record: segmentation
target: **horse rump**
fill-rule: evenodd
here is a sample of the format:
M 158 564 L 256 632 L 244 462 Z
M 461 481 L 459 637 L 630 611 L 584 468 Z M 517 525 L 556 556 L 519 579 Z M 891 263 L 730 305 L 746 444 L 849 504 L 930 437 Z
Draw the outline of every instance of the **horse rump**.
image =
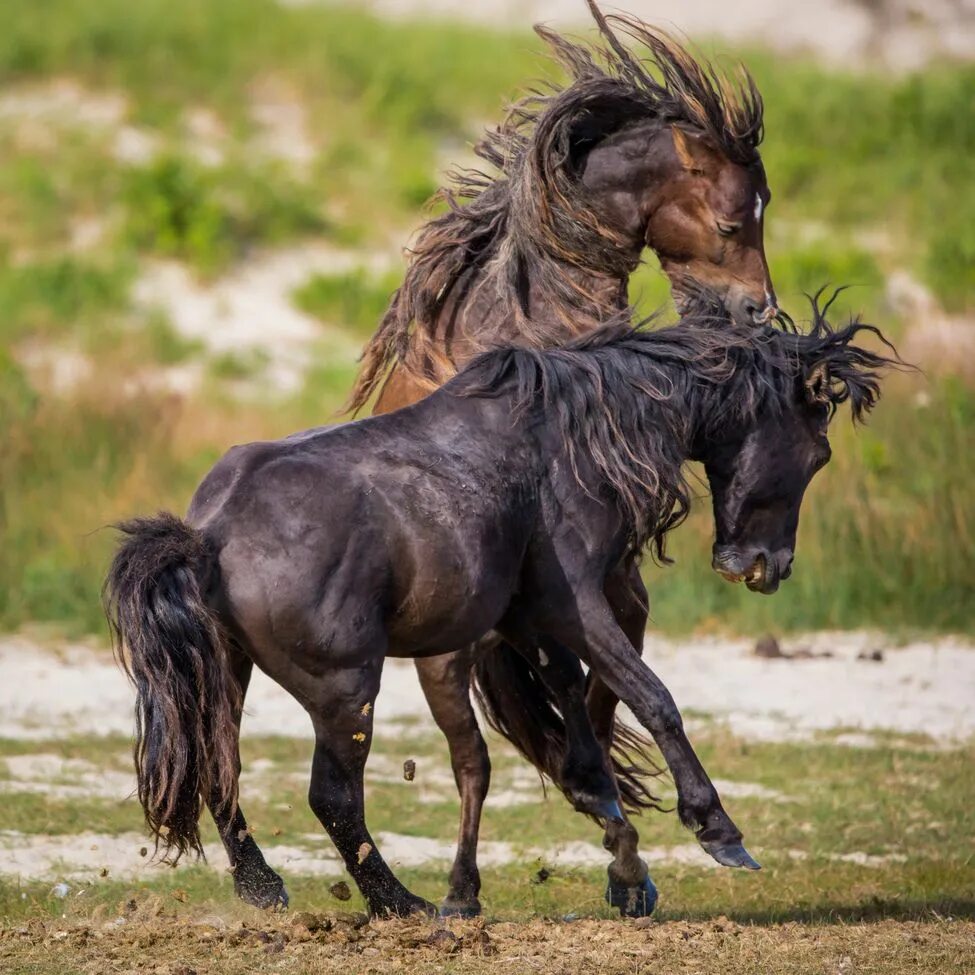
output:
M 216 572 L 216 559 L 204 535 L 173 515 L 161 513 L 155 517 L 135 519 L 115 526 L 124 534 L 104 583 L 103 600 L 117 658 L 136 688 L 136 742 L 134 752 L 139 797 L 149 831 L 166 857 L 175 860 L 190 850 L 203 857 L 198 821 L 204 804 L 209 801 L 218 809 L 235 810 L 237 799 L 238 764 L 237 723 L 241 701 L 241 690 L 228 665 L 228 637 L 214 611 L 206 604 L 205 593 Z
M 567 736 L 564 721 L 554 696 L 524 656 L 507 643 L 503 643 L 477 655 L 472 671 L 472 688 L 476 702 L 489 726 L 508 740 L 531 763 L 561 789 L 561 771 L 567 748 Z M 641 733 L 617 720 L 614 725 L 610 759 L 624 808 L 631 814 L 650 809 L 662 810 L 661 801 L 649 788 L 649 780 L 662 774 L 653 743 Z

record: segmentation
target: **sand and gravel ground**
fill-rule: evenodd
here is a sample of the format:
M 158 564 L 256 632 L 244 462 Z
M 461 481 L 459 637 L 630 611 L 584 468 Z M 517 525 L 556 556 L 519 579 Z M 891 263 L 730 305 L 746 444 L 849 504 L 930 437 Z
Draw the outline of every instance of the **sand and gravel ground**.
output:
M 570 810 L 557 794 L 544 798 L 538 780 L 501 742 L 491 741 L 495 770 L 480 847 L 486 917 L 480 922 L 366 922 L 357 897 L 344 904 L 329 893 L 344 871 L 305 803 L 309 750 L 307 718 L 280 689 L 260 678 L 253 686 L 245 728 L 242 792 L 250 822 L 267 858 L 285 877 L 293 900 L 286 915 L 268 915 L 237 903 L 212 827 L 204 832 L 209 864 L 167 868 L 153 862 L 140 825 L 128 755 L 131 692 L 103 647 L 47 644 L 16 636 L 0 641 L 0 971 L 14 973 L 151 972 L 166 975 L 261 971 L 294 972 L 576 972 L 967 973 L 975 970 L 972 740 L 975 722 L 975 649 L 955 640 L 896 646 L 873 634 L 820 634 L 783 643 L 784 658 L 759 657 L 745 641 L 702 640 L 673 643 L 648 635 L 646 654 L 685 709 L 692 738 L 764 870 L 757 875 L 717 869 L 670 815 L 640 820 L 641 849 L 663 894 L 657 918 L 648 924 L 614 919 L 601 899 L 606 859 L 597 829 Z M 392 662 L 386 671 L 366 785 L 370 821 L 378 846 L 403 880 L 432 901 L 441 898 L 454 845 L 457 803 L 442 741 L 432 728 L 410 664 Z M 416 761 L 416 780 L 405 783 L 401 768 L 406 758 Z

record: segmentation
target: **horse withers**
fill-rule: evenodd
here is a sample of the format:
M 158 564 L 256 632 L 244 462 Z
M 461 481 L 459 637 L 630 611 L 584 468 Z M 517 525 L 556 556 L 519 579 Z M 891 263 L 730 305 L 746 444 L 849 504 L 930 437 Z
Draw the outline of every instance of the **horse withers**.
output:
M 485 354 L 443 389 L 401 412 L 234 448 L 213 468 L 197 490 L 185 521 L 166 515 L 129 522 L 106 582 L 106 600 L 119 651 L 136 684 L 138 790 L 149 828 L 166 852 L 200 851 L 198 816 L 206 803 L 218 821 L 240 894 L 259 904 L 284 901 L 283 883 L 250 840 L 237 799 L 239 701 L 254 663 L 288 690 L 309 713 L 316 738 L 309 800 L 374 915 L 434 910 L 397 881 L 365 826 L 363 782 L 384 658 L 435 655 L 472 643 L 493 630 L 524 654 L 557 696 L 578 750 L 592 762 L 575 802 L 597 817 L 617 820 L 619 794 L 564 658 L 583 660 L 652 735 L 675 779 L 680 819 L 721 864 L 757 868 L 683 730 L 676 704 L 620 627 L 630 608 L 616 601 L 614 580 L 647 545 L 662 555 L 665 535 L 682 521 L 690 500 L 683 462 L 702 460 L 713 489 L 721 568 L 767 591 L 786 573 L 805 487 L 828 457 L 827 428 L 834 406 L 848 399 L 858 417 L 877 400 L 879 369 L 890 361 L 854 342 L 866 327 L 855 323 L 835 332 L 820 319 L 806 336 L 766 330 L 734 339 L 707 320 L 652 331 L 614 324 L 558 351 L 507 349 Z

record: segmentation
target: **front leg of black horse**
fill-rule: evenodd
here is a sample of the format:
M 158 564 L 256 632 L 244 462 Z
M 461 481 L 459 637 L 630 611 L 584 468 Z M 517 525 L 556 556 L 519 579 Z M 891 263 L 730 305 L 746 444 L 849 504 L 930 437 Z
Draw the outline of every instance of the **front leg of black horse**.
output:
M 725 866 L 760 869 L 742 845 L 742 834 L 723 808 L 717 792 L 686 736 L 679 711 L 668 690 L 644 662 L 620 627 L 603 593 L 598 591 L 580 594 L 572 611 L 549 617 L 550 632 L 591 664 L 595 673 L 612 692 L 629 707 L 637 719 L 652 735 L 672 773 L 678 795 L 678 814 L 683 824 L 692 830 L 704 849 L 718 862 Z

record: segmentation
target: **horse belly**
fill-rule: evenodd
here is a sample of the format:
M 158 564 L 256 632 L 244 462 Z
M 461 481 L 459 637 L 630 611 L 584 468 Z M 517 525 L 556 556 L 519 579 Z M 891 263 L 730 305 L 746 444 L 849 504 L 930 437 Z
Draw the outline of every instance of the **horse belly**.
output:
M 507 609 L 516 588 L 524 555 L 526 533 L 519 524 L 500 524 L 496 530 L 450 533 L 435 544 L 426 544 L 410 567 L 403 597 L 388 621 L 389 656 L 424 656 L 455 650 L 474 642 L 492 629 Z

